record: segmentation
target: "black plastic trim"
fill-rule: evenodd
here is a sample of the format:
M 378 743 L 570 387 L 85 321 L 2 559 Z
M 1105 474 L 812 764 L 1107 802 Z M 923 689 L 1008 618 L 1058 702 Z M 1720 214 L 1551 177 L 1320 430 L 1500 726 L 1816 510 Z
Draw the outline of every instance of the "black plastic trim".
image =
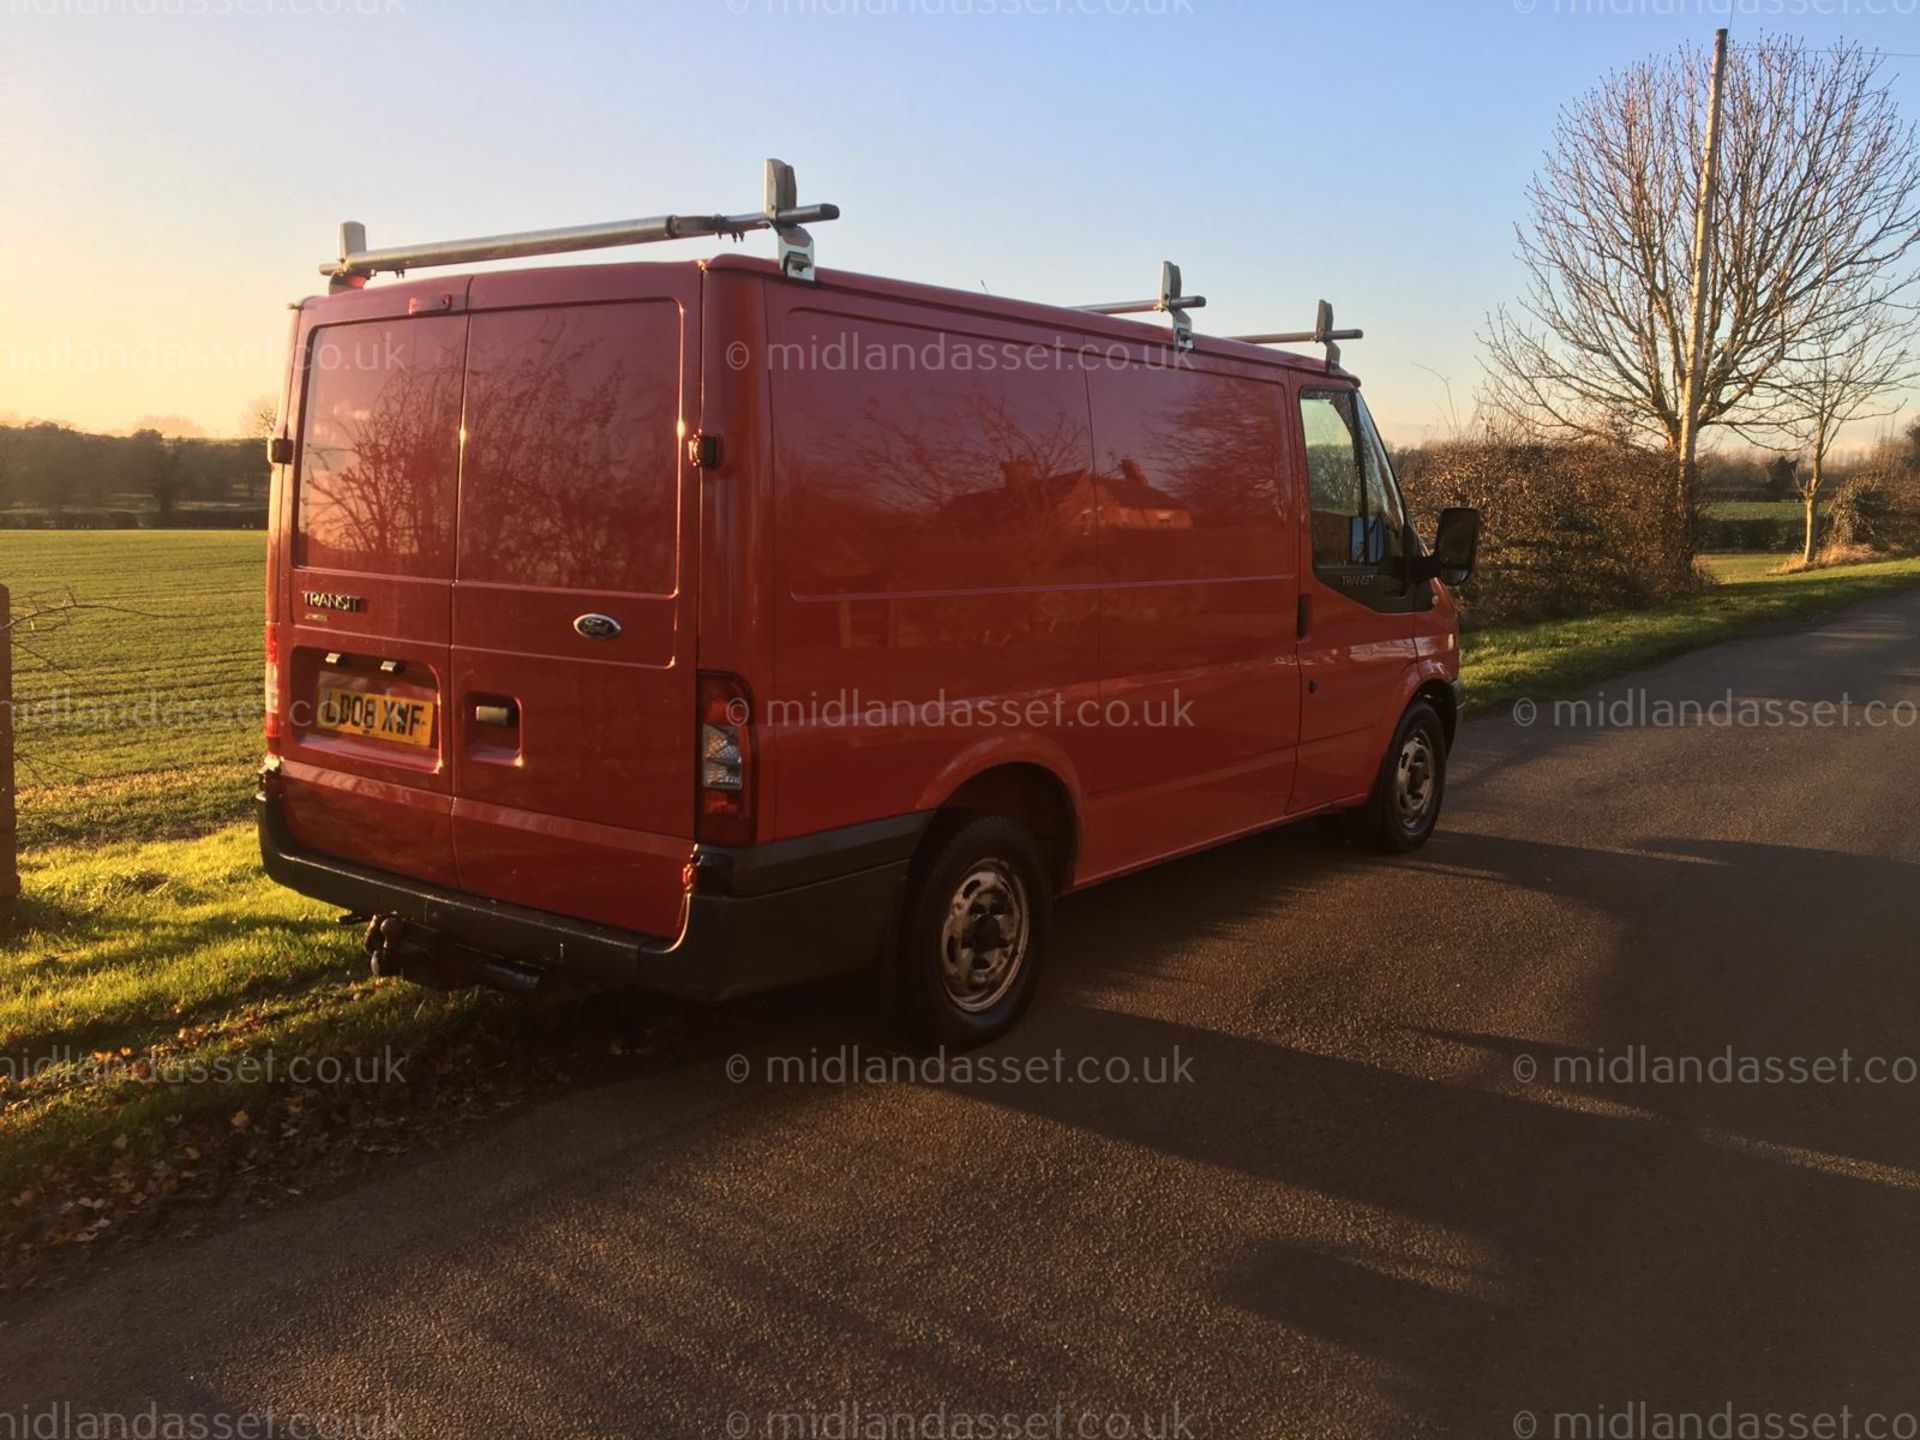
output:
M 271 878 L 300 893 L 363 914 L 392 915 L 477 951 L 597 983 L 633 986 L 692 999 L 717 1000 L 861 969 L 880 952 L 902 901 L 912 849 L 928 816 L 904 816 L 764 846 L 731 850 L 695 848 L 696 875 L 746 884 L 748 889 L 719 894 L 698 883 L 687 899 L 684 927 L 678 937 L 652 936 L 494 900 L 337 859 L 299 847 L 289 834 L 278 797 L 256 795 L 262 863 Z
M 695 850 L 696 887 L 699 891 L 749 897 L 830 879 L 847 872 L 910 859 L 932 815 L 922 811 L 819 832 L 752 847 L 697 846 Z

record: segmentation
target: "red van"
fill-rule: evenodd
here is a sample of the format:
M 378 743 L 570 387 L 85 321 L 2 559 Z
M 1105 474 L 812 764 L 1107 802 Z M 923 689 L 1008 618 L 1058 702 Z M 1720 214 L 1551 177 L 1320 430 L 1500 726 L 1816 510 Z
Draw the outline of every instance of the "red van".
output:
M 274 459 L 266 629 L 267 751 L 258 800 L 264 864 L 280 883 L 366 916 L 379 972 L 529 990 L 562 976 L 715 999 L 876 965 L 910 1030 L 927 1043 L 970 1045 L 1006 1031 L 1033 995 L 1056 895 L 1310 814 L 1388 851 L 1419 846 L 1435 827 L 1460 703 L 1456 612 L 1446 590 L 1472 568 L 1478 517 L 1449 511 L 1431 554 L 1415 539 L 1385 453 L 1326 318 L 1303 338 L 1327 342 L 1325 360 L 1191 333 L 1175 271 L 1149 309 L 1174 313 L 1174 326 L 814 268 L 800 220 L 789 182 L 760 217 L 696 217 L 376 253 L 348 226 L 332 293 L 298 305 Z M 779 231 L 782 257 L 528 269 L 366 286 L 375 270 L 750 228 Z

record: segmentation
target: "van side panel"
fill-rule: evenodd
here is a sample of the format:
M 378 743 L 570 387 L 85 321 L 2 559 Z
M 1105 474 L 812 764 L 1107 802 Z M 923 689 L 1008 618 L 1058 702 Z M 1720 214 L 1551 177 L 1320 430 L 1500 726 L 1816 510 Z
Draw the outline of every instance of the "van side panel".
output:
M 1287 390 L 1275 377 L 1232 373 L 1217 363 L 1168 351 L 1088 368 L 1096 457 L 1090 497 L 1097 511 L 1101 607 L 1100 712 L 1084 780 L 1091 799 L 1081 876 L 1089 879 L 1270 822 L 1283 813 L 1291 785 L 1300 701 L 1294 638 L 1298 543 L 1282 422 Z
M 1026 718 L 1025 705 L 1070 706 L 1097 697 L 1098 598 L 1093 518 L 1083 503 L 1092 461 L 1084 381 L 1072 354 L 1053 352 L 1059 336 L 1012 323 L 846 294 L 775 285 L 766 288 L 776 490 L 773 702 L 760 705 L 775 835 L 796 835 L 919 809 L 925 788 L 957 751 L 989 741 L 1015 751 L 1037 728 L 1076 764 L 1081 734 Z

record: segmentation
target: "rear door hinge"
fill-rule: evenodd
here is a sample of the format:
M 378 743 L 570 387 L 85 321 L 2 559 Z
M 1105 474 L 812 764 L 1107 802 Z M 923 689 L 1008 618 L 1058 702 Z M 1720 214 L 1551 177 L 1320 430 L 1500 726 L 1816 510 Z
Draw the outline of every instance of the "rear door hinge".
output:
M 721 462 L 721 444 L 719 435 L 703 432 L 695 432 L 687 441 L 688 462 L 695 468 L 706 469 L 717 468 Z

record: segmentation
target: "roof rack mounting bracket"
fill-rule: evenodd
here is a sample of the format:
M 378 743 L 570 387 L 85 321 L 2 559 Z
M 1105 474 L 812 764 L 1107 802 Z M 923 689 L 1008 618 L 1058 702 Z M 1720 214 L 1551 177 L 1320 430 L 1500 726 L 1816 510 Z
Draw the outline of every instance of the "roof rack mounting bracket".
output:
M 739 239 L 756 230 L 772 230 L 778 238 L 781 273 L 796 279 L 814 279 L 813 242 L 804 225 L 839 218 L 839 208 L 833 204 L 798 205 L 793 167 L 770 158 L 765 163 L 764 203 L 761 211 L 738 214 L 679 214 L 372 250 L 367 248 L 365 226 L 351 220 L 341 226 L 338 259 L 319 266 L 332 291 L 359 288 L 376 273 L 402 274 L 414 267 L 466 264 L 713 235 Z
M 365 225 L 357 221 L 345 221 L 339 227 L 339 265 L 343 269 L 348 266 L 351 256 L 365 252 L 367 248 Z M 345 273 L 336 276 L 336 288 L 341 288 L 338 282 L 347 280 Z M 396 274 L 405 272 L 396 270 Z
M 813 238 L 801 225 L 784 221 L 781 216 L 798 210 L 796 177 L 792 165 L 770 157 L 766 162 L 764 214 L 777 239 L 777 257 L 782 273 L 790 278 L 810 282 L 815 279 Z
M 1159 296 L 1151 300 L 1120 302 L 1076 307 L 1095 313 L 1107 315 L 1124 315 L 1144 313 L 1167 313 L 1170 317 L 1176 350 L 1191 351 L 1194 343 L 1194 332 L 1189 310 L 1204 307 L 1207 302 L 1204 296 L 1189 296 L 1182 294 L 1181 271 L 1172 261 L 1162 261 Z
M 1326 368 L 1331 373 L 1340 371 L 1340 350 L 1337 340 L 1364 338 L 1361 329 L 1334 329 L 1333 307 L 1325 299 L 1318 301 L 1314 327 L 1311 331 L 1242 335 L 1229 338 L 1252 344 L 1319 344 L 1324 346 Z

